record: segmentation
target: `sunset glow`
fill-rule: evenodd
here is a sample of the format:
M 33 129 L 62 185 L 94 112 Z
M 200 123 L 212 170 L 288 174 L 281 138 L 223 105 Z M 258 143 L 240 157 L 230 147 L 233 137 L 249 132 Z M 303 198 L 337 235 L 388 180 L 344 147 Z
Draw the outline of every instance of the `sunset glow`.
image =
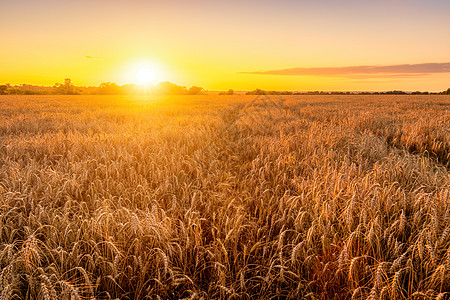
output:
M 148 69 L 140 69 L 136 75 L 136 78 L 139 84 L 143 85 L 151 83 L 154 83 L 155 77 L 154 73 L 150 70 Z
M 4 29 L 0 51 L 0 83 L 50 85 L 69 77 L 77 85 L 98 85 L 102 82 L 114 82 L 121 84 L 142 82 L 135 76 L 142 69 L 149 69 L 155 78 L 144 80 L 154 83 L 166 80 L 187 86 L 196 85 L 212 90 L 249 90 L 257 88 L 284 90 L 385 90 L 394 89 L 439 91 L 447 88 L 450 81 L 450 73 L 421 71 L 413 74 L 393 73 L 330 75 L 326 73 L 314 74 L 275 74 L 273 71 L 300 68 L 345 68 L 363 66 L 388 66 L 450 63 L 450 32 L 450 1 L 436 0 L 431 1 L 403 0 L 358 1 L 354 0 L 334 1 L 329 0 L 311 1 L 258 1 L 254 0 L 236 1 L 138 1 L 67 1 L 63 3 L 63 14 L 59 3 L 53 0 L 35 1 L 18 0 L 3 3 L 0 15 L 0 23 Z M 130 67 L 134 62 L 142 60 L 164 65 L 164 73 L 147 66 Z

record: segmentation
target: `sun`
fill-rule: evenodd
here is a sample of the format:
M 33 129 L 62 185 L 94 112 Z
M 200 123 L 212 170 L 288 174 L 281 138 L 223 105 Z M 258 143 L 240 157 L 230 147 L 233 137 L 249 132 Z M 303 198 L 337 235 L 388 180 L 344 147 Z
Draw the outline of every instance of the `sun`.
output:
M 136 59 L 132 61 L 128 61 L 124 62 L 123 66 L 118 72 L 121 79 L 125 83 L 138 85 L 142 88 L 149 88 L 156 85 L 161 81 L 168 80 L 171 74 L 168 70 L 162 63 L 148 59 Z
M 142 85 L 153 83 L 154 83 L 155 78 L 155 74 L 150 69 L 144 68 L 142 69 L 140 69 L 136 74 L 136 78 L 139 84 Z

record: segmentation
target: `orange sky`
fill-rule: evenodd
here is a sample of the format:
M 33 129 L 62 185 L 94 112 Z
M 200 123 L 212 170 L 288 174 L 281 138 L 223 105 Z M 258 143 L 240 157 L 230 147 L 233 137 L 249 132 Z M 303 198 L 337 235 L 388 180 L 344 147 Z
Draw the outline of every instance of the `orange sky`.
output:
M 186 86 L 197 85 L 213 90 L 229 89 L 248 90 L 257 88 L 280 90 L 388 90 L 395 89 L 440 91 L 450 87 L 450 73 L 443 67 L 439 73 L 434 69 L 413 68 L 411 73 L 398 73 L 394 67 L 389 73 L 369 73 L 366 69 L 354 74 L 339 74 L 344 67 L 415 65 L 427 63 L 450 64 L 450 17 L 450 1 L 438 0 L 425 1 L 413 0 L 309 0 L 249 0 L 209 1 L 203 0 L 181 1 L 117 1 L 95 0 L 63 1 L 45 0 L 41 1 L 18 0 L 0 4 L 0 25 L 2 29 L 2 45 L 0 49 L 0 84 L 18 84 L 23 83 L 51 85 L 68 77 L 77 85 L 98 85 L 102 82 L 135 83 L 138 69 L 149 68 L 155 73 L 157 82 L 167 80 Z M 313 74 L 280 74 L 274 71 L 293 68 L 314 68 L 319 71 Z M 335 68 L 337 74 L 331 75 L 319 68 Z

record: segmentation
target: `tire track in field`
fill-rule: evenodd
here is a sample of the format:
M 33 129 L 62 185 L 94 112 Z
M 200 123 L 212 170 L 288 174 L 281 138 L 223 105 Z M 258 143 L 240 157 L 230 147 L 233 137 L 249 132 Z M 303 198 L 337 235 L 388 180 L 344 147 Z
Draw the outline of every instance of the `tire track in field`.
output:
M 273 122 L 273 118 L 270 118 L 271 115 L 276 117 L 282 111 L 287 110 L 284 104 L 285 98 L 280 98 L 270 97 L 266 95 L 259 95 L 245 103 L 232 104 L 219 114 L 223 124 L 218 128 L 216 141 L 215 143 L 220 153 L 218 158 L 226 168 L 239 178 L 246 169 L 257 156 L 260 152 L 256 144 L 257 139 L 262 135 L 269 133 L 262 130 L 266 127 L 270 127 Z
M 394 150 L 403 151 L 412 155 L 417 155 L 423 157 L 431 158 L 435 163 L 444 167 L 447 169 L 450 167 L 450 144 L 442 138 L 437 138 L 431 139 L 429 138 L 419 142 L 414 142 L 408 143 L 409 137 L 404 138 L 402 133 L 396 135 L 382 132 L 368 128 L 363 129 L 355 128 L 355 131 L 363 135 L 365 130 L 384 141 L 389 148 Z
M 275 115 L 281 112 L 284 112 L 287 108 L 285 104 L 286 98 L 279 98 L 271 97 L 268 95 L 259 95 L 247 103 L 241 103 L 237 105 L 234 108 L 226 110 L 222 115 L 222 119 L 225 124 L 225 130 L 232 126 L 236 124 L 240 119 L 246 118 L 250 120 L 250 123 L 262 123 L 267 115 Z

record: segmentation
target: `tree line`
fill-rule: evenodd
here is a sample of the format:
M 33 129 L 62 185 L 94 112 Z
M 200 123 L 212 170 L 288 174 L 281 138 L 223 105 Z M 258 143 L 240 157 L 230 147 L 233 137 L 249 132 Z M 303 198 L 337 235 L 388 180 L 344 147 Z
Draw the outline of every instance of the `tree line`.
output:
M 446 95 L 450 95 L 450 88 L 447 89 L 447 90 L 440 93 L 438 94 Z
M 134 84 L 128 84 L 120 85 L 110 82 L 101 83 L 98 87 L 92 86 L 87 87 L 83 86 L 75 86 L 70 78 L 66 78 L 63 83 L 57 83 L 53 86 L 36 86 L 24 84 L 17 86 L 11 86 L 10 84 L 0 85 L 0 95 L 47 95 L 51 94 L 64 95 L 119 95 L 142 94 L 177 95 L 197 95 L 208 94 L 206 89 L 196 86 L 189 87 L 178 85 L 168 81 L 163 82 L 151 87 L 144 87 Z M 339 91 L 312 91 L 304 92 L 278 91 L 257 89 L 246 92 L 246 95 L 450 95 L 450 88 L 445 91 L 439 92 L 418 91 L 412 92 L 408 92 L 397 90 L 381 92 L 361 92 Z M 227 91 L 220 92 L 219 95 L 235 95 L 235 92 L 232 88 Z
M 75 86 L 70 78 L 66 78 L 63 83 L 57 83 L 52 86 L 36 86 L 24 84 L 17 86 L 11 86 L 10 84 L 0 85 L 0 94 L 19 95 L 48 95 L 52 94 L 61 95 L 119 95 L 142 94 L 178 95 L 200 95 L 208 93 L 205 89 L 197 86 L 188 87 L 179 85 L 166 81 L 150 87 L 144 87 L 134 84 L 128 84 L 120 85 L 110 82 L 101 83 L 98 87 L 87 86 Z
M 418 91 L 412 92 L 408 92 L 397 90 L 381 92 L 361 92 L 339 91 L 313 91 L 303 92 L 281 91 L 268 91 L 260 89 L 254 89 L 256 90 L 246 92 L 246 95 L 450 95 L 450 87 L 448 90 L 441 92 L 430 92 L 426 91 L 424 92 Z M 220 94 L 225 94 L 224 92 Z

